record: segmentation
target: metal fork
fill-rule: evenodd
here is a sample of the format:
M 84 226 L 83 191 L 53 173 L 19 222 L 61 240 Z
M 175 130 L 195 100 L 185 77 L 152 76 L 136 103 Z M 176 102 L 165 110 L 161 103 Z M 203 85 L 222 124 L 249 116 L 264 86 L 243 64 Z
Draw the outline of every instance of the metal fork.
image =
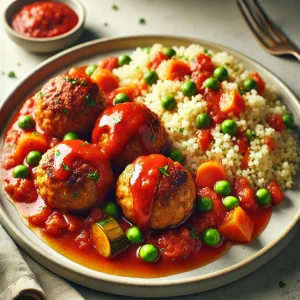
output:
M 300 50 L 271 20 L 264 11 L 262 7 L 257 0 L 253 0 L 253 8 L 244 0 L 237 0 L 238 6 L 246 22 L 254 34 L 257 39 L 263 47 L 267 51 L 271 54 L 276 55 L 284 55 L 289 54 L 295 56 L 300 62 Z

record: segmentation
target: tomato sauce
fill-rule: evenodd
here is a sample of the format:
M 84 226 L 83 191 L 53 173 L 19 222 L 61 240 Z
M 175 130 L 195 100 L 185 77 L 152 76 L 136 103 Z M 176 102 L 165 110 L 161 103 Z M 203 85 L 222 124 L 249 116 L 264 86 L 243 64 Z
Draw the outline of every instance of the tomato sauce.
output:
M 144 230 L 145 242 L 154 244 L 160 251 L 160 257 L 158 261 L 150 264 L 143 261 L 137 255 L 139 246 L 132 245 L 126 250 L 112 259 L 108 259 L 101 256 L 94 247 L 91 236 L 91 225 L 104 218 L 105 214 L 101 207 L 94 207 L 88 211 L 77 214 L 62 212 L 49 206 L 41 197 L 38 190 L 35 186 L 35 168 L 29 168 L 32 174 L 30 178 L 22 180 L 13 178 L 12 173 L 13 164 L 11 159 L 15 156 L 17 144 L 24 131 L 17 126 L 19 116 L 30 114 L 35 120 L 34 109 L 34 100 L 31 96 L 25 102 L 13 119 L 6 133 L 5 141 L 2 150 L 3 167 L 1 171 L 6 191 L 14 201 L 15 206 L 30 228 L 36 232 L 55 250 L 71 260 L 94 270 L 116 275 L 149 278 L 165 276 L 187 271 L 203 266 L 221 257 L 236 243 L 224 239 L 218 247 L 209 247 L 201 243 L 201 234 L 204 229 L 213 227 L 218 228 L 228 213 L 222 203 L 221 196 L 215 193 L 212 188 L 205 187 L 198 190 L 198 197 L 210 197 L 214 205 L 213 210 L 207 213 L 199 213 L 195 209 L 185 223 L 176 228 L 159 231 L 150 231 L 150 220 L 153 200 L 163 174 L 163 170 L 167 171 L 171 160 L 161 155 L 155 155 L 156 161 L 151 160 L 151 156 L 138 158 L 134 163 L 134 171 L 130 181 L 130 188 L 133 195 L 134 202 L 133 206 L 135 223 Z M 146 154 L 151 153 L 153 145 L 152 141 L 153 131 L 138 103 L 135 107 L 133 113 L 127 108 L 128 104 L 124 103 L 113 108 L 109 106 L 96 123 L 92 136 L 92 141 L 96 141 L 102 133 L 107 133 L 109 142 L 102 150 L 104 154 L 94 149 L 95 146 L 80 140 L 61 143 L 60 139 L 45 135 L 38 125 L 25 132 L 42 134 L 49 142 L 49 149 L 55 145 L 60 154 L 55 156 L 53 173 L 57 179 L 64 180 L 69 176 L 74 162 L 78 159 L 88 162 L 93 168 L 101 173 L 101 161 L 104 155 L 115 158 L 132 137 L 136 138 Z M 258 207 L 254 201 L 255 194 L 246 178 L 237 178 L 233 185 L 233 194 L 239 198 L 241 205 L 254 223 L 253 240 L 264 230 L 271 216 L 272 207 L 264 208 Z M 209 91 L 203 89 L 204 98 L 208 101 L 208 108 L 215 123 L 219 123 L 228 115 L 220 111 L 219 103 L 223 91 Z M 192 76 L 198 72 L 206 77 L 211 74 L 213 67 L 210 57 L 206 55 L 201 55 L 191 65 Z M 209 149 L 212 140 L 210 128 L 197 132 L 199 139 L 199 145 L 204 149 Z M 272 194 L 273 204 L 281 202 L 284 196 L 277 184 L 273 182 L 267 187 Z M 118 87 L 110 92 L 110 96 L 122 89 L 132 91 L 132 101 L 137 93 L 140 93 L 143 87 L 132 86 L 130 87 Z M 154 69 L 164 60 L 169 59 L 162 53 L 153 56 L 150 67 Z M 117 66 L 116 58 L 106 60 L 100 65 L 110 71 Z M 117 219 L 124 231 L 133 225 L 121 217 Z M 247 151 L 246 142 L 241 134 L 239 146 Z M 180 78 L 189 70 L 183 65 L 183 74 L 181 67 L 177 73 Z M 84 72 L 85 67 L 80 68 L 72 68 L 69 72 Z M 107 195 L 108 200 L 115 201 L 115 195 Z M 104 188 L 99 181 L 98 193 Z M 26 188 L 16 189 L 17 185 L 21 186 L 25 183 Z M 24 201 L 30 195 L 35 195 L 29 198 L 33 201 Z M 17 199 L 13 193 L 19 192 Z M 122 118 L 122 127 L 119 123 Z M 28 165 L 24 159 L 23 164 Z
M 78 21 L 78 17 L 74 11 L 70 7 L 63 3 L 46 1 L 44 2 L 39 1 L 23 6 L 20 11 L 16 13 L 13 17 L 12 22 L 12 28 L 17 32 L 24 35 L 34 38 L 46 38 L 58 36 L 70 31 L 77 25 Z

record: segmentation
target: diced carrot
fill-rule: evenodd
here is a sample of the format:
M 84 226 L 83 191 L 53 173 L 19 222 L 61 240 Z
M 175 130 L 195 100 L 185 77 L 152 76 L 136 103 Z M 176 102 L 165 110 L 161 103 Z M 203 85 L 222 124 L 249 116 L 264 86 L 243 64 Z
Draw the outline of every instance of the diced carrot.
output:
M 118 58 L 119 57 L 109 57 L 103 60 L 99 63 L 99 66 L 105 69 L 112 71 L 114 69 L 119 67 Z
M 170 80 L 178 80 L 180 81 L 184 80 L 185 76 L 190 75 L 191 73 L 190 66 L 182 61 L 173 59 L 168 62 L 168 66 L 167 71 L 166 78 Z
M 84 66 L 82 67 L 72 67 L 68 72 L 69 75 L 73 75 L 80 74 L 78 75 L 82 74 L 85 74 L 86 67 Z
M 119 87 L 119 81 L 117 77 L 109 70 L 98 67 L 91 76 L 91 79 L 98 85 L 99 89 L 100 89 L 105 92 L 109 92 Z
M 231 111 L 234 115 L 238 116 L 243 112 L 244 112 L 246 108 L 246 104 L 244 98 L 236 92 L 232 90 L 231 91 L 223 93 L 220 98 L 220 110 L 225 113 L 230 113 Z
M 27 133 L 24 133 L 19 139 L 15 150 L 14 157 L 15 164 L 19 164 L 23 162 L 24 159 L 30 151 L 38 151 L 42 153 L 45 153 L 49 147 L 50 142 L 48 138 L 42 134 L 35 132 L 31 132 Z
M 206 161 L 200 165 L 197 171 L 196 178 L 197 187 L 200 188 L 208 187 L 213 188 L 216 182 L 220 180 L 224 180 L 226 179 L 226 175 L 224 167 L 218 162 L 216 161 Z
M 264 92 L 265 88 L 265 83 L 258 73 L 256 72 L 255 72 L 251 74 L 250 75 L 249 77 L 256 81 L 258 87 L 257 92 L 258 90 L 258 94 L 262 94 Z
M 254 228 L 254 223 L 241 207 L 237 207 L 237 208 L 227 214 L 226 218 L 218 229 L 223 237 L 227 239 L 232 241 L 243 242 L 250 242 L 253 234 Z
M 267 190 L 269 191 L 271 195 L 272 203 L 276 205 L 280 203 L 284 200 L 285 196 L 283 192 L 279 186 L 278 185 L 276 181 L 271 181 L 267 186 Z
M 213 141 L 213 137 L 211 133 L 211 129 L 203 129 L 198 131 L 197 131 L 196 135 L 198 139 L 198 144 L 199 148 L 201 148 L 203 152 L 204 152 L 210 149 L 212 141 Z

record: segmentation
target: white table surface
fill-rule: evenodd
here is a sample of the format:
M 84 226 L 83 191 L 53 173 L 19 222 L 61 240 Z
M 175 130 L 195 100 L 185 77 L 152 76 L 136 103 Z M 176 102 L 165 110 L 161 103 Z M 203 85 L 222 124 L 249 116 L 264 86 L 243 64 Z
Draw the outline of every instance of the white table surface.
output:
M 300 62 L 293 58 L 279 58 L 271 56 L 262 50 L 248 29 L 241 16 L 234 0 L 196 0 L 192 1 L 150 0 L 82 0 L 86 8 L 87 16 L 86 31 L 79 43 L 102 37 L 110 37 L 137 34 L 170 34 L 204 39 L 228 46 L 244 53 L 261 63 L 281 78 L 295 93 L 300 99 Z M 270 300 L 284 299 L 285 300 L 300 299 L 300 231 L 289 245 L 277 256 L 257 271 L 238 281 L 217 289 L 200 294 L 184 297 L 176 297 L 172 299 L 227 300 L 231 299 Z M 41 62 L 50 56 L 29 53 L 15 45 L 6 35 L 1 25 L 0 30 L 0 102 L 15 87 L 22 78 Z M 287 32 L 292 40 L 300 46 L 300 0 L 264 0 L 263 2 L 268 12 L 280 27 Z M 86 299 L 127 299 L 127 298 L 96 292 L 78 285 L 72 284 Z M 0 13 L 2 14 L 9 0 L 0 0 Z M 13 79 L 6 76 L 9 71 L 15 71 L 17 78 Z M 146 24 L 142 25 L 137 22 L 142 17 L 146 19 Z M 285 288 L 279 288 L 279 280 L 286 283 Z M 112 9 L 112 4 L 117 4 L 119 8 L 118 12 Z M 109 23 L 106 28 L 103 23 Z

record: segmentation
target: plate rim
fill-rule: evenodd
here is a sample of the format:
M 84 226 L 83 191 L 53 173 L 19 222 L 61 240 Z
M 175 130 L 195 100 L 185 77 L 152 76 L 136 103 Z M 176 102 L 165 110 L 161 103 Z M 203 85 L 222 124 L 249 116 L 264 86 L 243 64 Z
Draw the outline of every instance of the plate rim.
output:
M 113 275 L 85 268 L 89 271 L 77 269 L 71 265 L 66 264 L 51 253 L 47 253 L 47 256 L 43 255 L 40 246 L 25 236 L 9 217 L 0 200 L 0 219 L 2 224 L 14 239 L 16 243 L 20 245 L 25 251 L 31 253 L 33 252 L 42 257 L 42 259 L 33 258 L 43 265 L 48 265 L 46 268 L 59 275 L 59 274 L 49 267 L 49 263 L 78 275 L 87 277 L 94 280 L 100 280 L 109 283 L 118 283 L 119 285 L 141 287 L 164 287 L 168 285 L 180 285 L 194 283 L 211 279 L 230 274 L 240 268 L 244 267 L 257 260 L 274 248 L 295 228 L 300 219 L 300 208 L 283 233 L 270 243 L 260 250 L 246 259 L 229 267 L 205 275 L 193 276 L 188 278 L 174 279 L 165 279 L 165 277 L 161 277 L 161 282 L 157 283 L 153 282 L 147 278 L 136 278 Z M 97 44 L 101 44 L 107 42 L 136 40 L 138 43 L 138 40 L 169 39 L 192 43 L 207 44 L 224 51 L 228 52 L 238 58 L 242 58 L 253 65 L 265 69 L 287 94 L 294 103 L 300 110 L 300 104 L 298 98 L 290 88 L 270 70 L 255 60 L 244 54 L 238 51 L 211 41 L 190 37 L 184 37 L 173 35 L 133 35 L 109 38 L 103 38 L 83 43 L 63 51 L 49 58 L 40 64 L 25 76 L 18 84 L 5 98 L 0 107 L 0 111 L 6 106 L 9 100 L 22 84 L 28 80 L 33 74 L 47 66 L 54 61 L 69 54 Z M 255 270 L 267 262 L 266 260 L 253 270 L 247 273 L 247 274 Z M 70 277 L 62 275 L 63 277 L 73 281 Z M 41 262 L 44 258 L 48 263 Z M 278 254 L 276 253 L 267 260 Z M 106 53 L 105 49 L 102 53 Z

